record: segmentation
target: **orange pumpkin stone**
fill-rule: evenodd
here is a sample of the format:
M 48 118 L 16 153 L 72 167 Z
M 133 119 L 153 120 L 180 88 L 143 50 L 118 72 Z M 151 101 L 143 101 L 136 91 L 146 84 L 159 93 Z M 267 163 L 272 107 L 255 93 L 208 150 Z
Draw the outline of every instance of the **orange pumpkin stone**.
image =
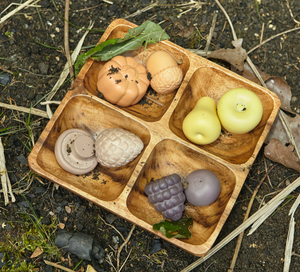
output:
M 123 107 L 127 107 L 138 103 L 145 94 L 150 83 L 147 77 L 147 72 L 144 66 L 138 63 L 134 58 L 130 57 L 116 56 L 106 63 L 100 70 L 98 75 L 97 88 L 103 95 L 106 100 L 113 104 L 116 104 Z

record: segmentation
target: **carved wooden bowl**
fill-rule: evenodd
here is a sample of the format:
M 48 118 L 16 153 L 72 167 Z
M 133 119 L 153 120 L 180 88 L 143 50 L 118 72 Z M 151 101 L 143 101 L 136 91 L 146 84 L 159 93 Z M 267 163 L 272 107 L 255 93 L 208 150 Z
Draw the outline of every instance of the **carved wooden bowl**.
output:
M 131 56 L 143 61 L 146 55 L 163 47 L 180 60 L 184 78 L 182 84 L 176 92 L 166 95 L 159 95 L 154 98 L 164 104 L 164 106 L 144 104 L 139 104 L 125 108 L 121 108 L 97 97 L 98 92 L 96 87 L 97 75 L 104 63 L 89 59 L 82 69 L 76 80 L 40 136 L 29 157 L 29 165 L 32 170 L 45 178 L 114 213 L 183 249 L 195 255 L 202 256 L 210 249 L 230 213 L 248 173 L 273 123 L 280 106 L 280 101 L 277 96 L 266 89 L 239 76 L 230 71 L 188 51 L 168 41 L 164 41 L 157 44 L 148 45 L 145 53 L 143 48 L 130 52 Z M 157 179 L 175 172 L 185 177 L 191 172 L 203 168 L 213 171 L 219 178 L 221 183 L 221 194 L 215 203 L 204 207 L 197 207 L 187 203 L 184 215 L 193 217 L 192 235 L 190 239 L 168 239 L 161 233 L 153 230 L 152 225 L 162 220 L 163 216 L 148 201 L 143 187 L 152 179 Z M 59 166 L 54 155 L 54 146 L 58 137 L 67 129 L 78 128 L 88 131 L 95 137 L 101 130 L 114 127 L 122 128 L 139 136 L 145 145 L 143 151 L 135 160 L 120 168 L 108 168 L 98 165 L 96 171 L 99 179 L 94 179 L 92 175 L 79 176 L 68 173 Z M 239 87 L 250 89 L 258 95 L 262 102 L 264 111 L 262 119 L 258 126 L 247 134 L 231 134 L 225 131 L 213 144 L 201 146 L 192 143 L 183 135 L 182 124 L 185 117 L 193 108 L 198 100 L 205 95 L 211 97 L 217 102 L 224 93 L 233 88 Z M 137 26 L 121 18 L 112 22 L 99 42 L 109 39 L 124 37 L 128 29 Z

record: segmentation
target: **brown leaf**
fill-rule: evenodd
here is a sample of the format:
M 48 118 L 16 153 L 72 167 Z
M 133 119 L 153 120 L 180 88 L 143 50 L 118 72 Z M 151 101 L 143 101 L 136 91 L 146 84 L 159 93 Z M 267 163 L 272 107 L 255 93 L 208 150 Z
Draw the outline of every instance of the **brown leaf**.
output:
M 232 70 L 236 73 L 260 85 L 262 85 L 261 84 L 259 80 L 256 76 L 247 62 L 244 62 L 244 67 L 242 71 L 239 71 L 235 69 L 233 69 L 234 67 L 230 70 Z M 255 66 L 264 81 L 265 81 L 272 76 L 262 71 L 256 66 Z
M 287 133 L 279 117 L 280 116 L 277 116 L 265 140 L 265 143 L 269 143 L 272 138 L 280 140 L 284 145 L 289 144 L 291 143 L 290 138 Z M 297 148 L 300 152 L 300 115 L 298 114 L 297 113 L 295 117 L 291 117 L 282 112 L 290 126 Z
M 173 35 L 176 36 L 178 36 L 186 38 L 190 37 L 192 35 L 194 31 L 194 27 L 192 26 L 184 28 L 179 28 L 181 29 L 177 31 L 173 31 Z
M 64 229 L 65 228 L 65 224 L 63 223 L 58 223 L 58 225 L 57 225 L 60 229 Z
M 271 140 L 264 150 L 264 155 L 268 158 L 273 161 L 281 164 L 289 168 L 291 168 L 299 172 L 300 172 L 300 166 L 299 159 L 295 156 L 293 152 L 294 148 L 292 145 L 286 146 L 277 139 L 271 139 Z
M 66 212 L 70 214 L 72 211 L 72 210 L 69 206 L 65 206 L 65 208 Z
M 281 101 L 281 109 L 293 113 L 295 113 L 291 110 L 290 103 L 292 96 L 291 90 L 289 86 L 286 81 L 282 78 L 277 76 L 272 76 L 262 71 L 256 66 L 255 66 L 265 83 L 268 89 L 276 94 L 277 94 Z M 241 72 L 237 70 L 232 67 L 232 71 L 260 85 L 261 85 L 260 81 L 259 80 L 256 76 L 247 62 L 245 62 L 243 71 Z
M 235 46 L 235 49 L 222 49 L 214 51 L 206 57 L 208 58 L 212 58 L 221 59 L 229 63 L 241 72 L 244 68 L 244 62 L 247 57 L 247 53 L 246 52 L 242 47 L 242 43 L 243 39 L 238 39 L 237 41 L 233 41 L 233 45 Z
M 290 104 L 291 99 L 292 97 L 292 93 L 290 88 L 286 81 L 282 78 L 277 76 L 273 76 L 271 77 L 265 81 L 265 83 L 268 89 L 275 93 L 280 98 L 281 102 L 281 109 L 294 113 L 291 109 Z
M 36 248 L 30 257 L 31 258 L 35 258 L 39 256 L 43 253 L 43 249 L 39 247 L 36 247 Z
M 90 265 L 88 265 L 86 272 L 96 272 L 96 270 Z

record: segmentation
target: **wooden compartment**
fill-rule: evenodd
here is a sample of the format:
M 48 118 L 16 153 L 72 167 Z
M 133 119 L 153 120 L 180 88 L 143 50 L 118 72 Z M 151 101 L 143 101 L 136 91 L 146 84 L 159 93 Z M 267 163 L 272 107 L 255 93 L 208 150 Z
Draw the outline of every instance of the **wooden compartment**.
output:
M 184 76 L 181 86 L 172 94 L 154 96 L 165 106 L 138 104 L 124 109 L 99 98 L 96 85 L 97 75 L 104 63 L 89 59 L 83 67 L 70 90 L 66 95 L 36 143 L 28 159 L 30 168 L 36 173 L 151 232 L 179 247 L 195 255 L 202 256 L 211 248 L 227 218 L 236 200 L 248 173 L 274 121 L 280 106 L 280 99 L 268 90 L 237 75 L 230 71 L 184 49 L 168 41 L 165 41 L 147 46 L 145 53 L 143 48 L 128 53 L 143 63 L 148 55 L 162 47 L 181 60 L 181 67 Z M 211 170 L 218 176 L 221 182 L 221 193 L 217 201 L 207 207 L 197 207 L 187 203 L 184 215 L 193 217 L 192 237 L 188 239 L 167 239 L 162 233 L 153 231 L 152 225 L 163 218 L 148 201 L 144 191 L 145 186 L 152 178 L 156 179 L 174 173 L 186 177 L 190 172 L 203 168 Z M 142 153 L 132 162 L 120 168 L 110 168 L 99 166 L 89 175 L 78 176 L 67 173 L 56 162 L 54 154 L 54 146 L 57 139 L 65 130 L 72 128 L 84 129 L 95 137 L 102 129 L 117 127 L 133 132 L 142 139 L 144 146 Z M 182 122 L 186 115 L 191 111 L 198 99 L 204 96 L 210 96 L 217 102 L 225 92 L 236 87 L 244 87 L 253 91 L 260 97 L 264 109 L 263 118 L 257 127 L 249 133 L 238 135 L 224 131 L 214 143 L 204 146 L 196 145 L 187 140 L 182 131 Z M 119 18 L 111 23 L 99 42 L 112 38 L 124 37 L 128 30 L 136 25 Z

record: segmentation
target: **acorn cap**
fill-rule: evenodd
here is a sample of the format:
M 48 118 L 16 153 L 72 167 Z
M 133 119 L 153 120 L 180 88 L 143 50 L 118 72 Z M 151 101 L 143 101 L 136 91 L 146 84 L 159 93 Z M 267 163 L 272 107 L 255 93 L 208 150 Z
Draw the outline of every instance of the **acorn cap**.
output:
M 150 82 L 151 87 L 158 93 L 167 94 L 171 93 L 177 89 L 180 85 L 182 81 L 183 77 L 183 75 L 182 70 L 178 67 L 169 67 L 165 69 L 154 75 L 151 74 L 152 78 Z
M 97 160 L 95 154 L 95 141 L 93 137 L 87 132 L 83 130 L 79 129 L 69 129 L 61 134 L 55 143 L 55 147 L 54 151 L 56 159 L 59 165 L 66 171 L 70 173 L 80 175 L 85 174 L 93 170 L 97 165 Z

